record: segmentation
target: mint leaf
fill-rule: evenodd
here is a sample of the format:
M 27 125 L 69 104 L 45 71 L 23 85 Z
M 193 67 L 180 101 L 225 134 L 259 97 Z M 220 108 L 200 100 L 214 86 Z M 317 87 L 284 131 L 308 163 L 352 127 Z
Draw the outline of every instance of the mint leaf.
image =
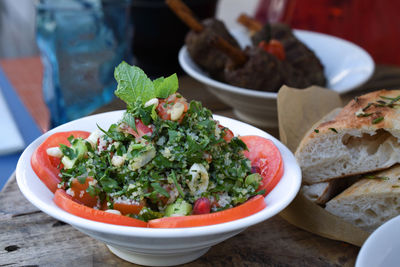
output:
M 178 83 L 178 79 L 176 74 L 174 74 L 166 78 L 162 77 L 161 77 L 153 81 L 154 86 L 155 90 L 155 97 L 160 98 L 166 98 L 170 95 L 174 94 L 178 89 L 179 85 Z
M 114 76 L 118 83 L 117 89 L 115 92 L 116 96 L 122 100 L 127 103 L 128 107 L 133 107 L 136 100 L 140 99 L 143 104 L 156 96 L 155 89 L 153 83 L 141 69 L 135 66 L 131 66 L 125 62 L 121 62 L 116 68 L 114 72 Z
M 117 80 L 118 84 L 117 89 L 114 94 L 127 104 L 128 111 L 136 116 L 140 116 L 143 122 L 147 125 L 150 123 L 151 119 L 155 120 L 157 117 L 156 106 L 151 106 L 142 110 L 137 110 L 149 100 L 153 98 L 166 98 L 177 91 L 179 86 L 178 83 L 178 79 L 176 73 L 166 78 L 161 77 L 153 81 L 152 82 L 141 69 L 135 66 L 131 66 L 125 62 L 123 62 L 117 66 L 114 72 L 115 79 Z

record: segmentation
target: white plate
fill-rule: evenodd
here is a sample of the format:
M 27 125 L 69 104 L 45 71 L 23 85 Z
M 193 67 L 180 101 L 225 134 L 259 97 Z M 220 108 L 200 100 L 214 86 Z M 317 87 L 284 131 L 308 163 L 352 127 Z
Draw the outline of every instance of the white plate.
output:
M 385 223 L 372 233 L 363 245 L 358 255 L 355 267 L 366 267 L 370 266 L 379 267 L 395 267 L 400 266 L 400 216 L 398 216 Z
M 107 224 L 84 219 L 73 215 L 59 208 L 53 201 L 53 195 L 39 179 L 32 169 L 30 163 L 31 156 L 34 151 L 47 137 L 56 132 L 76 130 L 93 131 L 97 128 L 96 123 L 106 130 L 111 124 L 116 122 L 122 117 L 123 111 L 114 111 L 82 118 L 62 125 L 46 133 L 37 139 L 25 149 L 18 162 L 16 172 L 17 183 L 24 196 L 35 206 L 52 217 L 70 224 L 79 230 L 107 244 L 112 252 L 125 259 L 136 263 L 155 266 L 181 264 L 195 259 L 201 256 L 212 246 L 242 231 L 249 226 L 259 223 L 275 215 L 285 208 L 295 197 L 300 187 L 301 179 L 300 169 L 292 153 L 281 143 L 276 139 L 263 131 L 244 123 L 221 116 L 214 116 L 221 124 L 229 128 L 237 135 L 258 135 L 271 139 L 281 152 L 284 164 L 284 174 L 280 181 L 265 199 L 267 206 L 261 211 L 245 218 L 225 223 L 201 227 L 162 229 L 131 227 Z

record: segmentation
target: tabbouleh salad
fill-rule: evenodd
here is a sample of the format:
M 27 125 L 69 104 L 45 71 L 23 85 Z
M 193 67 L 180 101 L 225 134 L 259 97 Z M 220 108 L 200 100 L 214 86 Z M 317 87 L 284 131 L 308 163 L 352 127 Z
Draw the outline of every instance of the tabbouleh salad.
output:
M 246 201 L 253 196 L 264 192 L 256 192 L 262 177 L 257 173 L 253 173 L 250 161 L 242 153 L 248 147 L 238 138 L 233 136 L 232 132 L 213 119 L 211 111 L 203 107 L 200 102 L 193 101 L 189 103 L 177 92 L 178 82 L 176 75 L 151 81 L 140 69 L 123 62 L 115 69 L 115 76 L 118 82 L 116 95 L 127 103 L 127 110 L 120 121 L 106 129 L 100 127 L 86 139 L 70 137 L 70 147 L 64 145 L 48 149 L 47 154 L 61 158 L 60 172 L 61 182 L 58 188 L 64 188 L 68 194 L 78 199 L 88 194 L 94 200 L 82 204 L 116 213 L 120 213 L 146 221 L 156 218 L 171 216 L 179 216 L 214 212 L 233 207 Z M 78 191 L 73 188 L 76 183 L 89 185 L 86 190 Z M 117 207 L 137 207 L 131 210 Z

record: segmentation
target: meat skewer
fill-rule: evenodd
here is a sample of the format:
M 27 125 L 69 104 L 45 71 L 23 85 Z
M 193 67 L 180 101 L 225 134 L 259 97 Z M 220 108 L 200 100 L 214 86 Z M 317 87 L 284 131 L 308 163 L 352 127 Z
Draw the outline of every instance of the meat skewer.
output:
M 253 89 L 267 91 L 276 91 L 282 84 L 282 80 L 280 72 L 281 64 L 276 58 L 264 52 L 258 48 L 250 48 L 243 52 L 236 41 L 230 34 L 223 23 L 215 19 L 207 19 L 200 23 L 194 16 L 188 7 L 180 0 L 167 0 L 166 3 L 191 30 L 188 34 L 185 41 L 191 58 L 202 68 L 208 71 L 211 76 L 219 80 L 224 81 L 236 86 Z
M 250 17 L 245 14 L 242 13 L 238 18 L 237 21 L 244 26 L 249 30 L 253 32 L 257 32 L 261 30 L 263 28 L 262 24 L 255 20 L 250 18 Z
M 200 22 L 195 18 L 193 12 L 180 0 L 165 0 L 170 9 L 192 30 L 187 35 L 185 41 L 189 53 L 194 62 L 209 73 L 211 77 L 223 81 L 225 80 L 224 73 L 225 65 L 228 59 L 227 55 L 214 47 L 210 43 L 210 39 L 216 36 L 218 36 L 235 47 L 240 49 L 239 45 L 226 28 L 222 21 L 212 18 L 210 18 Z
M 324 75 L 324 68 L 320 61 L 310 49 L 295 37 L 291 29 L 287 25 L 280 23 L 270 24 L 268 23 L 263 26 L 262 24 L 244 14 L 239 16 L 237 21 L 247 28 L 252 34 L 251 38 L 254 45 L 256 46 L 263 42 L 269 43 L 276 39 L 282 43 L 285 53 L 285 61 L 292 66 L 295 71 L 290 71 L 286 73 L 285 82 L 287 85 L 301 88 L 313 85 L 317 85 L 324 86 L 326 83 L 326 79 Z M 300 74 L 303 78 L 298 78 Z
M 284 69 L 281 61 L 271 54 L 265 52 L 262 48 L 256 47 L 247 47 L 244 51 L 232 46 L 221 38 L 217 37 L 210 39 L 210 43 L 224 53 L 229 56 L 230 60 L 227 61 L 224 72 L 225 77 L 227 82 L 235 86 L 257 90 L 275 92 L 280 88 L 284 81 L 283 76 Z
M 215 19 L 207 19 L 200 23 L 194 16 L 190 9 L 180 0 L 166 0 L 169 6 L 191 29 L 186 38 L 186 42 L 189 54 L 198 65 L 209 72 L 211 77 L 240 87 L 258 90 L 276 92 L 285 81 L 285 75 L 297 76 L 296 84 L 287 83 L 291 86 L 296 86 L 300 84 L 299 80 L 305 80 L 299 75 L 294 75 L 296 72 L 287 62 L 280 60 L 272 54 L 266 53 L 263 49 L 258 47 L 248 48 L 244 51 L 241 50 L 235 39 L 231 36 L 223 23 Z M 291 81 L 296 80 L 292 78 Z

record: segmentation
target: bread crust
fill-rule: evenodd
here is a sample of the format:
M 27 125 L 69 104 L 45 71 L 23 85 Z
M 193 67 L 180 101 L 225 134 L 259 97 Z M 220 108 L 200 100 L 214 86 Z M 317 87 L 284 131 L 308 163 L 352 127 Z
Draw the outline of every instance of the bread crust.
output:
M 336 133 L 331 129 L 336 129 L 337 132 L 348 129 L 359 129 L 368 132 L 374 132 L 381 128 L 389 131 L 395 136 L 400 139 L 400 101 L 395 102 L 394 107 L 374 105 L 380 103 L 376 101 L 380 101 L 391 102 L 382 98 L 381 96 L 395 98 L 400 96 L 400 90 L 382 90 L 372 92 L 356 98 L 350 101 L 333 120 L 321 123 L 316 129 L 320 132 L 318 133 L 313 131 L 301 142 L 300 147 L 314 138 L 318 135 L 323 134 L 332 134 Z M 362 112 L 365 114 L 372 114 L 364 117 L 362 116 L 356 116 Z M 374 121 L 382 117 L 384 119 L 374 124 Z M 373 103 L 368 108 L 367 107 L 369 103 Z
M 365 175 L 362 179 L 358 181 L 328 202 L 326 204 L 326 210 L 331 213 L 367 231 L 372 231 L 388 220 L 399 214 L 400 192 L 400 165 L 397 164 L 388 169 L 383 171 Z
M 382 144 L 387 147 L 392 147 L 400 153 L 400 90 L 378 90 L 356 98 L 351 101 L 332 119 L 322 122 L 307 133 L 301 142 L 295 154 L 303 173 L 303 179 L 304 183 L 309 184 L 328 181 L 334 179 L 385 169 L 396 163 L 400 163 L 400 157 L 393 153 L 389 159 L 380 161 L 376 160 L 382 151 L 378 151 L 376 155 L 369 155 L 370 151 Z M 371 146 L 371 148 L 364 147 L 363 156 L 368 164 L 363 164 L 362 159 L 357 159 L 357 154 L 353 151 L 358 150 L 357 145 Z M 349 163 L 357 166 L 348 167 Z M 328 170 L 332 165 L 332 171 Z M 324 147 L 329 147 L 326 151 Z M 319 154 L 322 159 L 318 159 Z

